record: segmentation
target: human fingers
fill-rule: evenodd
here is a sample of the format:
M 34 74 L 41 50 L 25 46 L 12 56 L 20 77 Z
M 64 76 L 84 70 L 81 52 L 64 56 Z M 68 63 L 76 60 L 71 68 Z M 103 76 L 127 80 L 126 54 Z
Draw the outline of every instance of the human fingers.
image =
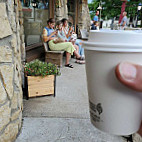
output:
M 117 77 L 119 81 L 130 88 L 134 89 L 134 90 L 142 92 L 142 66 L 140 65 L 135 64 L 127 62 L 121 62 L 121 63 L 117 65 L 115 72 Z
M 138 132 L 142 137 L 142 124 L 141 122 L 141 126 Z

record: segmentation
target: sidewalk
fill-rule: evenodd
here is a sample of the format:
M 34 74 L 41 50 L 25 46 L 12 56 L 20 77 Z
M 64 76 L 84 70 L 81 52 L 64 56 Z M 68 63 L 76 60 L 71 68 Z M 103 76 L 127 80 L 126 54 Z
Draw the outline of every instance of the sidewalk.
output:
M 73 69 L 65 67 L 61 68 L 61 76 L 57 76 L 56 87 L 56 97 L 51 96 L 47 96 L 35 98 L 31 98 L 28 100 L 24 100 L 23 122 L 23 126 L 21 132 L 16 141 L 17 142 L 124 142 L 124 140 L 120 137 L 110 135 L 103 133 L 99 131 L 90 123 L 89 116 L 89 109 L 87 91 L 85 65 L 75 64 L 75 59 L 71 59 L 72 64 L 75 65 Z

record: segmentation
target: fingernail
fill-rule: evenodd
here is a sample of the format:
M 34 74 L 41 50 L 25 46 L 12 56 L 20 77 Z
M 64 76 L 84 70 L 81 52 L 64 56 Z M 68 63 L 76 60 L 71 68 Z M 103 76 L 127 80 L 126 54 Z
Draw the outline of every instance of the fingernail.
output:
M 125 62 L 121 63 L 120 62 L 119 68 L 120 74 L 123 79 L 127 81 L 133 81 L 136 77 L 137 71 L 135 66 L 129 63 Z

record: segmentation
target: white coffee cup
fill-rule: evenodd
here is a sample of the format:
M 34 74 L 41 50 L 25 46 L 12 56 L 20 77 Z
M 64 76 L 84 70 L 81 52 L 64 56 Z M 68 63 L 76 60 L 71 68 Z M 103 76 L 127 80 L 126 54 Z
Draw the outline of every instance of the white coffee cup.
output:
M 130 40 L 131 39 L 136 36 L 140 39 L 139 36 L 142 37 L 142 33 L 121 32 L 117 31 L 108 31 L 92 32 L 91 30 L 88 43 L 84 41 L 83 46 L 85 50 L 86 66 L 87 82 L 90 107 L 90 115 L 92 124 L 99 129 L 108 133 L 118 135 L 129 135 L 136 132 L 139 129 L 142 118 L 142 94 L 130 89 L 119 82 L 115 75 L 115 68 L 120 62 L 124 61 L 142 65 L 142 40 L 139 41 L 135 44 L 128 40 L 130 36 Z M 128 36 L 126 42 L 124 41 L 126 35 Z M 100 37 L 97 41 L 97 34 Z M 115 40 L 115 37 L 120 38 Z

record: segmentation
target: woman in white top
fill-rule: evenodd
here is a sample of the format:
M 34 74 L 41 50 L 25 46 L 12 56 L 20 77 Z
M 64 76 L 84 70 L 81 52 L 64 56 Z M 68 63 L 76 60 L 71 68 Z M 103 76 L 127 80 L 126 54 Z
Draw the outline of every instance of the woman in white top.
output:
M 66 37 L 68 40 L 69 42 L 71 39 L 71 35 L 76 33 L 73 31 L 73 27 L 71 26 L 72 27 L 68 27 L 68 20 L 65 18 L 64 18 L 61 20 L 63 24 L 63 28 L 62 28 L 64 32 Z M 82 41 L 78 39 L 77 40 L 76 38 L 75 43 L 79 48 L 79 53 L 82 58 L 83 60 L 84 58 L 84 49 L 82 47 Z

